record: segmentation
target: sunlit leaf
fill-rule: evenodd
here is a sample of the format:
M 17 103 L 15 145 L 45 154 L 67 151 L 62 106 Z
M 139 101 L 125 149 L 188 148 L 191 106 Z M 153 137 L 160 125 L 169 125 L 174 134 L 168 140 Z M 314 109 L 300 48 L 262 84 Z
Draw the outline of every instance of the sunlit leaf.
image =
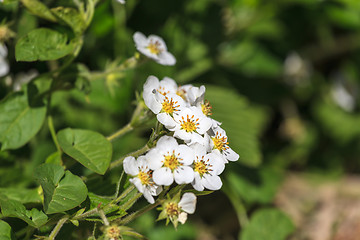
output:
M 86 186 L 83 182 L 80 177 L 74 175 L 69 171 L 64 171 L 63 167 L 53 164 L 42 164 L 37 168 L 35 172 L 35 176 L 36 180 L 40 183 L 43 189 L 44 195 L 44 208 L 46 213 L 49 214 L 66 211 L 76 207 L 83 202 L 86 198 L 87 194 L 87 190 Z M 63 177 L 65 173 L 65 177 Z
M 58 7 L 56 8 L 52 8 L 51 11 L 54 15 L 66 24 L 70 26 L 74 31 L 74 32 L 78 34 L 83 32 L 85 29 L 86 25 L 84 20 L 81 15 L 77 10 L 73 8 Z
M 50 11 L 47 7 L 46 5 L 37 0 L 21 0 L 21 1 L 28 10 L 33 14 L 39 17 L 46 19 L 50 21 L 56 22 L 56 18 L 52 15 Z
M 93 131 L 88 130 L 74 129 L 67 128 L 58 132 L 57 137 L 60 145 L 64 152 L 79 162 L 84 166 L 89 169 L 95 172 L 100 174 L 104 174 L 109 166 L 111 160 L 112 152 L 112 145 L 105 137 L 98 133 Z
M 43 28 L 39 28 L 30 32 L 18 40 L 15 49 L 15 56 L 17 61 L 34 61 L 41 60 L 39 61 L 55 60 L 65 56 L 69 54 L 73 51 L 74 45 L 68 42 L 67 36 L 61 33 L 50 29 Z

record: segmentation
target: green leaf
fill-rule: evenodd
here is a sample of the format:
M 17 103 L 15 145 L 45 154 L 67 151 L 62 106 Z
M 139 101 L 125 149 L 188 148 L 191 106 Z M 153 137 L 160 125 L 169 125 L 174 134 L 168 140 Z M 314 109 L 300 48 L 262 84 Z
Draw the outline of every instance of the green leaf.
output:
M 53 164 L 41 164 L 35 171 L 35 176 L 36 180 L 40 183 L 43 189 L 44 193 L 44 208 L 46 213 L 49 214 L 61 212 L 69 210 L 74 208 L 80 204 L 86 199 L 87 195 L 87 190 L 86 186 L 83 182 L 80 177 L 74 175 L 69 171 L 65 171 L 65 177 L 61 179 L 64 175 L 64 170 L 61 166 Z
M 30 12 L 35 15 L 42 18 L 46 19 L 50 21 L 56 22 L 56 18 L 52 15 L 51 11 L 48 9 L 46 5 L 37 0 L 21 0 L 21 1 Z
M 15 200 L 20 202 L 23 203 L 41 203 L 41 199 L 37 189 L 30 189 L 12 188 L 0 188 L 0 190 L 1 194 L 2 194 L 11 200 Z
M 207 86 L 206 94 L 205 98 L 209 100 L 213 108 L 213 118 L 223 123 L 221 126 L 227 133 L 228 137 L 229 145 L 232 149 L 240 155 L 240 162 L 248 166 L 258 166 L 261 162 L 262 156 L 259 144 L 259 136 L 268 118 L 267 113 L 264 109 L 249 104 L 247 100 L 242 96 L 238 94 L 233 90 L 219 87 Z
M 0 221 L 0 240 L 11 240 L 15 239 L 12 233 L 12 230 L 9 224 L 1 220 Z
M 21 203 L 19 201 L 13 200 L 8 199 L 7 197 L 1 194 L 0 195 L 0 203 L 2 214 L 6 217 L 13 217 L 21 219 L 30 225 L 37 228 L 43 225 L 47 222 L 47 217 L 43 212 L 38 210 L 39 209 L 26 210 L 25 206 Z
M 58 8 L 52 8 L 51 11 L 54 15 L 66 24 L 72 28 L 75 33 L 80 34 L 85 30 L 86 26 L 86 24 L 81 14 L 76 9 L 72 8 L 56 7 Z
M 64 152 L 73 158 L 87 168 L 95 172 L 100 174 L 104 174 L 109 166 L 111 160 L 112 152 L 112 146 L 110 142 L 103 136 L 99 133 L 88 130 L 74 129 L 67 128 L 58 132 L 57 137 L 60 145 Z
M 71 53 L 74 48 L 74 44 L 68 42 L 66 35 L 56 31 L 49 29 L 43 28 L 39 28 L 30 32 L 23 37 L 19 39 L 16 45 L 15 50 L 15 56 L 17 61 L 34 61 L 41 60 L 39 61 L 55 60 L 65 56 Z
M 22 92 L 18 92 L 10 95 L 2 101 L 0 103 L 0 141 L 2 145 L 1 150 L 11 149 L 15 149 L 20 147 L 29 141 L 40 129 L 42 125 L 45 118 L 46 112 L 46 106 L 35 106 L 37 107 L 30 106 L 27 95 Z
M 244 229 L 241 233 L 241 240 L 257 240 L 261 239 L 272 240 L 285 240 L 289 234 L 291 234 L 294 230 L 294 226 L 290 219 L 286 215 L 280 211 L 276 209 L 261 209 L 254 213 L 248 225 Z

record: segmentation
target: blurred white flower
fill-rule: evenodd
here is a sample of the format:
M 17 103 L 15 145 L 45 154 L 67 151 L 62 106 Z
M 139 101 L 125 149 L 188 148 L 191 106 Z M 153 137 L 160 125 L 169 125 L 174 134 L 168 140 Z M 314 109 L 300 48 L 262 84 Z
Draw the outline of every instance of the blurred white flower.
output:
M 150 150 L 146 155 L 146 157 L 149 163 L 149 167 L 153 170 L 153 179 L 156 184 L 161 185 L 170 186 L 174 181 L 178 184 L 187 184 L 192 182 L 194 178 L 194 172 L 190 165 L 193 163 L 194 155 L 193 150 L 189 147 L 183 144 L 178 144 L 175 138 L 168 136 L 162 136 L 158 141 L 156 147 Z
M 162 187 L 155 184 L 152 177 L 153 171 L 149 168 L 148 163 L 145 156 L 141 156 L 136 160 L 134 157 L 130 156 L 124 159 L 123 165 L 125 173 L 133 177 L 129 181 L 135 185 L 139 192 L 143 194 L 146 200 L 151 204 L 155 203 L 153 196 L 157 196 L 162 190 Z
M 284 77 L 287 83 L 291 84 L 292 85 L 300 85 L 309 82 L 309 78 L 312 72 L 312 68 L 310 63 L 302 58 L 297 52 L 291 52 L 286 58 L 284 62 Z
M 351 84 L 340 72 L 339 74 L 335 75 L 334 80 L 332 84 L 331 91 L 331 95 L 336 104 L 346 111 L 351 112 L 355 109 L 356 103 L 357 90 L 358 90 L 355 84 Z
M 215 153 L 207 153 L 206 149 L 203 145 L 195 144 L 191 146 L 194 151 L 195 155 L 193 166 L 195 175 L 194 176 L 194 181 L 191 183 L 195 190 L 202 191 L 206 188 L 210 190 L 218 190 L 222 187 L 222 182 L 219 176 L 223 171 L 225 167 L 224 161 L 221 156 Z
M 135 32 L 134 36 L 133 37 L 137 50 L 148 57 L 153 59 L 160 64 L 165 65 L 173 65 L 177 62 L 175 58 L 172 54 L 167 51 L 167 47 L 165 43 L 161 37 L 154 35 L 150 35 L 148 38 L 143 34 L 139 32 Z
M 125 0 L 115 0 L 118 2 L 122 4 L 125 4 Z
M 236 161 L 239 159 L 239 155 L 228 146 L 229 143 L 228 140 L 225 130 L 224 130 L 218 126 L 213 128 L 209 131 L 209 132 L 205 134 L 205 139 L 207 140 L 209 148 L 208 151 L 212 151 L 222 156 L 223 156 L 224 162 L 228 164 L 228 161 Z
M 7 75 L 9 72 L 9 66 L 6 60 L 7 54 L 8 53 L 7 49 L 5 45 L 0 43 L 0 77 Z

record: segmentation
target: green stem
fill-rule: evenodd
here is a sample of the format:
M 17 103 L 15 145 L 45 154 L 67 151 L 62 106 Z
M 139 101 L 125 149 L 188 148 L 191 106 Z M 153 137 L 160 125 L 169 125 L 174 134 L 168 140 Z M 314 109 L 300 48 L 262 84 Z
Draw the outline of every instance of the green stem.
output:
M 107 140 L 112 141 L 121 136 L 129 132 L 134 129 L 133 128 L 132 126 L 129 122 L 127 125 L 120 129 L 118 131 L 111 135 L 107 137 Z
M 124 204 L 121 205 L 121 208 L 125 210 L 129 209 L 130 207 L 134 205 L 134 203 L 144 194 L 140 193 L 138 193 L 135 195 L 124 203 Z
M 103 221 L 105 226 L 109 226 L 109 222 L 105 215 L 103 210 L 101 209 L 99 210 L 98 211 L 98 212 L 100 216 Z
M 131 156 L 136 157 L 145 153 L 150 149 L 147 144 L 145 146 L 138 150 L 126 155 L 111 163 L 111 166 L 110 164 L 109 170 L 111 170 L 117 167 L 122 164 L 123 161 L 126 157 Z
M 135 187 L 132 183 L 128 188 L 127 187 L 123 193 L 122 191 L 122 194 L 115 200 L 114 201 L 115 204 L 119 203 L 122 199 L 128 195 L 131 191 L 135 189 Z
M 243 229 L 249 222 L 246 210 L 240 198 L 233 193 L 229 187 L 224 186 L 222 190 L 224 191 L 235 209 L 239 222 L 240 225 Z
M 58 222 L 54 229 L 53 230 L 50 234 L 48 238 L 50 240 L 54 240 L 56 236 L 59 232 L 64 224 L 68 219 L 68 216 L 61 218 Z
M 55 145 L 56 145 L 57 150 L 60 154 L 62 152 L 56 136 L 55 128 L 54 128 L 52 116 L 50 114 L 48 117 L 48 126 L 53 140 Z
M 158 198 L 156 202 L 154 204 L 150 204 L 135 212 L 131 214 L 119 221 L 119 225 L 124 225 L 130 222 L 139 217 L 145 213 L 151 210 L 161 204 L 163 200 Z
M 74 220 L 80 220 L 95 214 L 98 212 L 98 209 L 96 208 L 93 209 L 88 211 L 84 213 L 79 215 L 72 218 Z

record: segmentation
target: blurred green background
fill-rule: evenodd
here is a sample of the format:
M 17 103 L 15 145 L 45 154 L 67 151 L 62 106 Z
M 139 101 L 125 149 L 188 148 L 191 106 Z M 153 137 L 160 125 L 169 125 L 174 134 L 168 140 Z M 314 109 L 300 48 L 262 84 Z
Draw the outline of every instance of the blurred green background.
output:
M 232 0 L 128 0 L 124 6 L 115 1 L 101 0 L 97 6 L 93 21 L 84 37 L 84 46 L 76 61 L 95 71 L 105 69 L 115 60 L 122 61 L 134 55 L 135 48 L 131 35 L 138 30 L 146 35 L 155 34 L 163 37 L 169 50 L 178 59 L 174 67 L 165 66 L 149 61 L 137 68 L 83 85 L 79 83 L 75 89 L 54 93 L 51 111 L 57 130 L 67 127 L 91 129 L 107 136 L 123 126 L 129 121 L 134 108 L 135 92 L 141 92 L 143 83 L 149 75 L 154 75 L 161 79 L 166 76 L 173 78 L 180 84 L 206 85 L 206 97 L 213 107 L 213 117 L 223 123 L 222 127 L 227 131 L 230 145 L 241 157 L 238 162 L 228 164 L 222 178 L 224 183 L 223 190 L 207 196 L 199 197 L 196 214 L 189 216 L 189 222 L 175 231 L 170 225 L 165 227 L 163 222 L 154 222 L 157 217 L 155 210 L 135 222 L 133 226 L 150 239 L 242 239 L 246 240 L 285 239 L 290 234 L 296 235 L 297 222 L 277 210 L 276 196 L 291 172 L 317 183 L 329 180 L 336 182 L 347 176 L 359 174 L 360 168 L 360 124 L 359 91 L 360 41 L 360 1 L 356 0 Z M 34 167 L 43 162 L 55 149 L 46 125 L 25 147 L 0 153 L 0 187 L 28 187 L 34 185 L 32 174 Z M 36 69 L 40 73 L 48 71 L 49 65 L 43 62 L 25 63 L 15 61 L 13 50 L 17 39 L 36 27 L 53 27 L 65 32 L 70 30 L 39 19 L 15 3 L 0 7 L 0 21 L 10 22 L 10 28 L 18 35 L 6 42 L 9 50 L 9 60 L 13 82 L 16 75 Z M 150 131 L 143 127 L 114 142 L 114 159 L 140 147 L 147 141 Z M 10 83 L 3 78 L 0 82 L 0 99 L 4 98 L 12 89 L 14 82 Z M 46 1 L 47 6 L 71 5 L 71 1 Z M 120 170 L 107 177 L 106 181 L 113 183 Z M 16 181 L 18 174 L 24 174 L 26 178 Z M 108 184 L 109 192 L 114 185 Z M 273 227 L 272 220 L 278 224 Z

